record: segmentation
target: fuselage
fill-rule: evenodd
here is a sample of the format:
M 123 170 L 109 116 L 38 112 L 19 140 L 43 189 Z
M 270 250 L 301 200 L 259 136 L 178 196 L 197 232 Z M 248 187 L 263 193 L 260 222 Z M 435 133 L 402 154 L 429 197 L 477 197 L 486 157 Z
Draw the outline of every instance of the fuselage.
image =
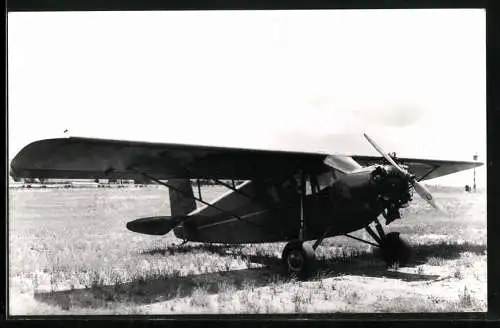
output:
M 236 191 L 231 191 L 223 195 L 212 204 L 225 211 L 223 212 L 208 206 L 197 209 L 190 214 L 194 220 L 188 220 L 174 230 L 177 237 L 192 241 L 235 244 L 287 241 L 299 238 L 301 210 L 301 198 L 296 178 L 270 185 L 248 181 L 239 186 Z M 306 194 L 302 204 L 305 230 L 304 239 L 311 240 L 319 238 L 330 228 L 328 236 L 340 235 L 361 229 L 369 224 L 387 208 L 390 197 L 406 197 L 400 194 L 408 190 L 408 184 L 393 172 L 391 167 L 372 166 L 352 173 L 336 176 L 334 172 L 311 179 L 306 184 Z M 376 176 L 379 171 L 386 175 L 382 178 Z

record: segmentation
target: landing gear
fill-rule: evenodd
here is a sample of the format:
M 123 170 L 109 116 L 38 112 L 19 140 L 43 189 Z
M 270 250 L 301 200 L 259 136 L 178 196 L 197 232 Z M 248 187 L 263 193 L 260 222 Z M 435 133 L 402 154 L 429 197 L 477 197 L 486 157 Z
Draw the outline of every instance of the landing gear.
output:
M 303 171 L 300 175 L 300 212 L 299 216 L 300 224 L 298 240 L 290 241 L 285 247 L 282 254 L 282 260 L 285 272 L 288 276 L 296 277 L 300 280 L 305 280 L 309 278 L 316 269 L 316 263 L 315 250 L 317 246 L 313 247 L 303 242 L 306 240 L 306 228 L 304 210 L 304 206 L 306 194 L 306 177 Z
M 411 248 L 408 243 L 401 239 L 399 232 L 393 232 L 386 234 L 385 233 L 382 226 L 378 220 L 375 220 L 376 225 L 375 226 L 379 236 L 368 226 L 365 228 L 366 230 L 378 244 L 382 258 L 388 267 L 392 267 L 396 265 L 400 267 L 406 266 L 410 258 L 411 254 Z
M 408 243 L 403 240 L 400 236 L 398 232 L 391 232 L 384 237 L 381 242 L 380 249 L 382 258 L 388 267 L 392 267 L 396 265 L 400 267 L 406 266 L 411 256 L 411 248 Z
M 285 247 L 282 254 L 282 260 L 286 274 L 290 276 L 294 276 L 300 280 L 305 280 L 309 278 L 314 272 L 316 268 L 316 261 L 315 252 L 313 248 L 309 245 L 300 240 L 295 240 L 288 243 Z
M 379 221 L 375 219 L 377 233 L 369 226 L 365 227 L 365 229 L 374 240 L 377 243 L 373 243 L 347 234 L 345 236 L 379 248 L 379 252 L 382 258 L 388 267 L 398 266 L 399 267 L 403 267 L 407 265 L 411 257 L 412 252 L 410 245 L 401 238 L 399 232 L 393 232 L 386 234 L 385 233 Z

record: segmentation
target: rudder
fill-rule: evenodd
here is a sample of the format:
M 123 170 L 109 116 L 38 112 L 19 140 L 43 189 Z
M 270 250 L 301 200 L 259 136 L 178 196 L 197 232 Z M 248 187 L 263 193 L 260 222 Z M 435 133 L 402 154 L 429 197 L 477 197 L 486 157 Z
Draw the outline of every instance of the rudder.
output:
M 169 188 L 169 193 L 171 213 L 171 217 L 185 216 L 191 212 L 196 209 L 196 203 L 194 199 L 194 195 L 193 190 L 190 179 L 172 179 L 168 180 L 168 184 L 177 190 Z M 177 238 L 186 239 L 187 237 L 184 231 L 184 225 L 180 224 L 174 228 L 174 234 Z
M 172 179 L 168 180 L 168 184 L 177 190 L 169 188 L 169 196 L 170 200 L 171 216 L 175 217 L 178 216 L 185 216 L 191 212 L 196 209 L 196 203 L 194 199 L 194 195 L 190 180 L 188 179 Z

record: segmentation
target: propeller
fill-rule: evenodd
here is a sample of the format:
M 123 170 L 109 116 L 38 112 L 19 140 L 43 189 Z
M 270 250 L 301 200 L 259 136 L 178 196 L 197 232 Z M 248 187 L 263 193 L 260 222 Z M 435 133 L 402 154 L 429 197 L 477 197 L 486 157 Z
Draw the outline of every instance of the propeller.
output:
M 416 180 L 415 176 L 411 174 L 406 170 L 399 165 L 386 153 L 384 151 L 379 145 L 366 134 L 364 132 L 364 135 L 367 140 L 386 160 L 394 167 L 405 177 L 407 178 L 412 185 L 419 196 L 421 197 L 432 206 L 436 209 L 443 211 L 436 203 L 434 198 L 428 189 L 422 184 Z

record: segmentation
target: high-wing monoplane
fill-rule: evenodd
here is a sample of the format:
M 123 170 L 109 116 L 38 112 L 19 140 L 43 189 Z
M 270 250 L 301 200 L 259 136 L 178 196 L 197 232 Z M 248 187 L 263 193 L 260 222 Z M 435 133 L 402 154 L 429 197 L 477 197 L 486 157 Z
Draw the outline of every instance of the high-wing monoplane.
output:
M 382 257 L 388 266 L 397 263 L 402 267 L 409 261 L 411 247 L 395 232 L 385 233 L 379 217 L 384 218 L 386 225 L 401 217 L 400 209 L 408 206 L 415 192 L 433 207 L 440 210 L 431 192 L 420 182 L 482 165 L 476 162 L 397 158 L 388 154 L 365 133 L 365 138 L 383 157 L 356 156 L 246 149 L 94 139 L 74 137 L 42 140 L 31 143 L 20 151 L 11 162 L 11 175 L 16 178 L 111 179 L 148 179 L 168 187 L 171 211 L 170 216 L 140 218 L 127 223 L 127 228 L 131 231 L 153 235 L 164 235 L 173 230 L 175 236 L 186 241 L 233 244 L 280 242 L 287 242 L 282 254 L 283 265 L 287 273 L 305 280 L 315 269 L 315 251 L 325 238 L 344 235 L 380 248 Z M 228 188 L 228 192 L 209 203 L 202 199 L 199 182 L 196 194 L 191 181 L 207 178 Z M 365 229 L 375 242 L 367 241 L 349 234 L 360 229 Z M 197 208 L 195 200 L 204 205 Z M 235 185 L 234 180 L 245 181 Z

